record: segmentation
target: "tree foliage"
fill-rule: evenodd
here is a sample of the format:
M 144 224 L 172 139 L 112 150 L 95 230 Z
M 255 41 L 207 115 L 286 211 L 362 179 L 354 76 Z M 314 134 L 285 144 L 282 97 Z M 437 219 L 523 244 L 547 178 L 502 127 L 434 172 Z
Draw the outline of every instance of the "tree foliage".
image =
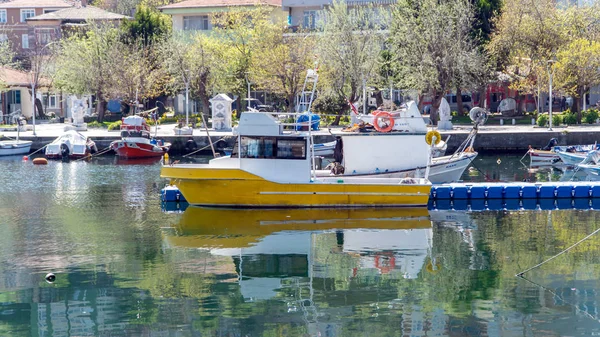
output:
M 226 62 L 228 76 L 226 83 L 228 88 L 239 97 L 248 95 L 247 88 L 248 82 L 255 83 L 259 81 L 260 70 L 256 71 L 255 61 L 269 56 L 270 50 L 264 50 L 260 47 L 268 41 L 273 29 L 279 30 L 277 25 L 281 23 L 275 15 L 271 6 L 258 6 L 252 9 L 239 9 L 235 8 L 214 14 L 212 20 L 214 31 L 213 36 L 219 39 L 228 50 L 228 55 Z
M 383 47 L 384 37 L 383 30 L 386 26 L 388 21 L 384 15 L 385 11 L 371 6 L 363 6 L 349 7 L 345 1 L 335 0 L 331 6 L 324 10 L 320 28 L 317 47 L 319 60 L 322 65 L 321 76 L 323 80 L 326 95 L 346 98 L 353 102 L 358 99 L 363 82 L 371 79 L 377 72 L 378 58 Z M 341 114 L 345 111 L 339 111 L 334 125 L 338 124 Z
M 571 95 L 576 98 L 581 98 L 587 88 L 600 83 L 600 78 L 596 67 L 596 42 L 600 42 L 600 17 L 598 5 L 584 6 L 557 7 L 553 0 L 505 0 L 505 4 L 497 24 L 497 29 L 493 35 L 489 48 L 490 53 L 495 56 L 499 68 L 513 80 L 510 86 L 524 93 L 532 93 L 547 92 L 548 84 L 548 72 L 553 69 L 556 73 L 554 80 L 554 89 L 563 94 Z M 574 107 L 577 112 L 580 106 L 576 102 Z M 581 113 L 577 117 L 581 121 Z
M 419 1 L 405 0 L 400 0 L 393 14 L 393 20 L 391 41 L 392 49 L 398 65 L 398 81 L 401 87 L 415 89 L 424 94 L 431 94 L 434 98 L 431 113 L 432 122 L 437 123 L 437 109 L 446 91 L 453 87 L 477 87 L 484 83 L 488 74 L 486 57 L 475 46 L 475 42 L 471 36 L 471 31 L 474 20 L 473 13 L 473 8 L 469 1 L 463 0 L 450 0 L 446 1 L 428 0 Z
M 122 99 L 131 104 L 135 100 L 141 101 L 159 96 L 164 92 L 164 80 L 165 74 L 161 67 L 157 67 L 154 53 L 151 46 L 145 46 L 142 42 L 134 43 L 126 43 L 121 30 L 110 26 L 103 26 L 90 24 L 88 31 L 73 36 L 61 42 L 61 51 L 57 58 L 56 67 L 54 76 L 57 86 L 67 92 L 79 95 L 94 94 L 96 98 L 96 109 L 99 121 L 103 120 L 106 101 L 110 99 Z
M 186 82 L 190 86 L 192 98 L 197 98 L 201 100 L 204 114 L 209 114 L 209 98 L 216 93 L 218 88 L 223 88 L 227 79 L 226 70 L 228 50 L 226 46 L 213 37 L 200 33 L 189 35 L 175 34 L 161 46 L 161 58 L 166 71 L 172 76 L 171 86 L 174 91 L 180 91 L 185 90 Z
M 286 25 L 279 23 L 271 23 L 271 28 L 266 30 L 262 39 L 258 41 L 258 48 L 261 52 L 253 54 L 252 60 L 254 72 L 252 77 L 259 88 L 277 94 L 282 95 L 286 98 L 288 105 L 288 111 L 293 111 L 295 99 L 301 90 L 307 69 L 313 68 L 315 59 L 314 55 L 315 41 L 314 36 L 310 35 L 298 35 L 288 36 L 284 35 L 287 29 Z
M 161 13 L 155 9 L 144 5 L 139 5 L 136 10 L 136 13 L 133 20 L 125 21 L 123 22 L 122 26 L 129 41 L 142 41 L 144 46 L 145 46 L 162 41 L 170 35 L 172 23 L 169 16 Z

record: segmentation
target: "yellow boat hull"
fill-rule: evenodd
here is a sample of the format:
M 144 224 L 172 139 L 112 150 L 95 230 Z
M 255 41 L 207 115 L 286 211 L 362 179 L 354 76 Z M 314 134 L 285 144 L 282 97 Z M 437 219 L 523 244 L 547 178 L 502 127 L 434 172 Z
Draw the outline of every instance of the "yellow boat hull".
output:
M 228 207 L 380 207 L 427 206 L 431 185 L 357 183 L 348 183 L 349 178 L 340 178 L 332 183 L 279 183 L 273 182 L 239 169 L 198 169 L 175 166 L 166 166 L 161 169 L 161 177 L 170 179 L 172 184 L 177 186 L 188 202 L 193 205 Z
M 181 247 L 198 248 L 243 248 L 252 246 L 266 236 L 281 231 L 307 231 L 341 229 L 414 229 L 431 228 L 431 222 L 426 208 L 345 208 L 327 209 L 323 208 L 310 210 L 294 209 L 228 209 L 218 208 L 188 207 L 175 227 L 176 235 L 167 235 L 167 241 L 172 245 Z

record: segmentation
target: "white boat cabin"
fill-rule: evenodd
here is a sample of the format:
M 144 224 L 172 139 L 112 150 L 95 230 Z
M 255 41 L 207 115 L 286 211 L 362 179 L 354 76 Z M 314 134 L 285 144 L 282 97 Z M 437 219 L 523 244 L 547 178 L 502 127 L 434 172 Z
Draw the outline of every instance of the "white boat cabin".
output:
M 312 157 L 308 150 L 310 145 L 309 132 L 284 131 L 284 125 L 267 113 L 259 112 L 245 112 L 241 115 L 239 126 L 233 130 L 237 138 L 231 156 L 218 158 L 211 160 L 208 165 L 223 168 L 238 168 L 274 182 L 297 183 L 305 183 L 310 181 Z

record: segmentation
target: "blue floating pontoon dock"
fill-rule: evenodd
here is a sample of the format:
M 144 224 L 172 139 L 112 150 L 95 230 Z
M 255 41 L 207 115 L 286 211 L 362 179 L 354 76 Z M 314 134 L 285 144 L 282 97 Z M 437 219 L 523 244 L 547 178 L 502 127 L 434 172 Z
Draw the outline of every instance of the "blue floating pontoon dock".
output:
M 538 199 L 600 199 L 600 182 L 557 182 L 523 183 L 516 182 L 514 183 L 456 183 L 437 185 L 433 185 L 431 190 L 430 199 L 434 201 L 445 200 L 515 200 Z

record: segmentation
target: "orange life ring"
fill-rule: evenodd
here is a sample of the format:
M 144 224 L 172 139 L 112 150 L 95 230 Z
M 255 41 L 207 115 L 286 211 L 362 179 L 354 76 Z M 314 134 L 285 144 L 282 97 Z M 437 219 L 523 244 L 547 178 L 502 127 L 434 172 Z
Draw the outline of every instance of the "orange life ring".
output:
M 393 129 L 395 122 L 394 118 L 392 116 L 389 112 L 383 111 L 381 111 L 375 115 L 374 120 L 374 126 L 377 131 L 382 132 L 389 132 Z M 380 126 L 380 119 L 385 119 L 389 120 L 388 124 L 384 127 Z

